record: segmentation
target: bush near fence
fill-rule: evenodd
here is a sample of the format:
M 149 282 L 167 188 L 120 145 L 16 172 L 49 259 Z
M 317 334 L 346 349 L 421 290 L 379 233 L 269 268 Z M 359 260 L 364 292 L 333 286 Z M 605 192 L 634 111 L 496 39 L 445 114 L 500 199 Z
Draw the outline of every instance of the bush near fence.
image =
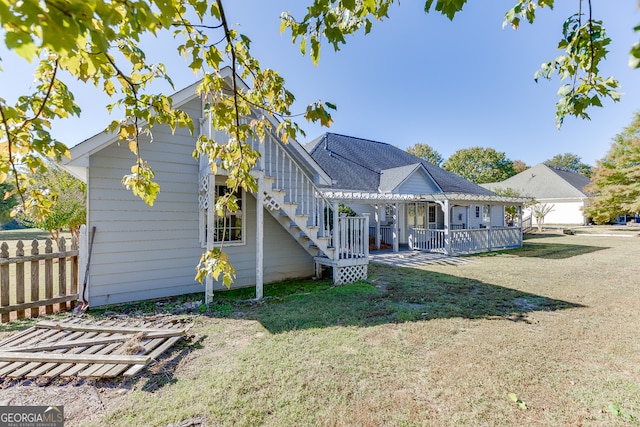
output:
M 10 244 L 4 241 L 0 247 L 0 320 L 4 323 L 14 319 L 40 316 L 42 309 L 45 314 L 51 314 L 55 311 L 71 310 L 78 298 L 79 266 L 79 253 L 77 240 L 72 237 L 69 251 L 66 242 L 63 236 L 59 243 L 57 252 L 53 250 L 53 242 L 50 238 L 43 241 L 33 240 L 28 249 L 22 241 L 15 242 L 14 257 L 10 253 Z

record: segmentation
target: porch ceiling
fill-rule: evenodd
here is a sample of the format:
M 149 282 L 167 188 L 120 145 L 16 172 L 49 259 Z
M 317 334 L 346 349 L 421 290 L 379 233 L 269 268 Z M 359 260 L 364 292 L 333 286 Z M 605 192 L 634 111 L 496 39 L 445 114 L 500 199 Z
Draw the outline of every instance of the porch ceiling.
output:
M 344 202 L 350 203 L 373 202 L 377 203 L 382 202 L 406 202 L 427 201 L 440 202 L 444 201 L 472 203 L 473 202 L 503 204 L 522 205 L 530 202 L 534 199 L 525 197 L 513 197 L 497 195 L 490 195 L 455 193 L 414 194 L 398 194 L 349 191 L 337 191 L 323 191 L 323 195 L 327 198 Z

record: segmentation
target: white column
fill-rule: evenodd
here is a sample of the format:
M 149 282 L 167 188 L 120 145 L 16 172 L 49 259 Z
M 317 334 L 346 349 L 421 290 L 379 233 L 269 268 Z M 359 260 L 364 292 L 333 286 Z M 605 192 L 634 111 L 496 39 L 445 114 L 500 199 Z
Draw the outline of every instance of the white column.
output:
M 378 204 L 376 205 L 375 206 L 375 219 L 376 223 L 375 240 L 375 245 L 378 250 L 380 249 L 381 245 L 380 224 L 380 205 Z
M 520 239 L 519 246 L 522 247 L 523 243 L 523 222 L 522 224 L 523 218 L 522 209 L 522 205 L 519 205 L 518 208 L 518 217 L 520 232 L 519 231 Z
M 470 206 L 468 205 L 465 207 L 466 211 L 466 229 L 469 229 L 470 227 Z
M 492 204 L 488 204 L 488 211 L 489 221 L 487 229 L 488 235 L 488 250 L 491 251 L 492 247 Z
M 339 259 L 340 244 L 342 243 L 339 241 L 339 203 L 333 200 L 332 205 L 333 228 L 332 232 L 333 240 L 333 245 L 335 249 L 334 254 L 334 261 Z
M 444 200 L 444 202 L 441 206 L 443 210 L 444 216 L 444 225 L 445 253 L 450 256 L 451 253 L 451 247 L 450 218 L 451 214 L 450 211 L 449 200 Z
M 399 217 L 398 213 L 399 209 L 398 203 L 397 202 L 393 204 L 393 252 L 399 252 L 399 225 L 398 223 Z
M 256 299 L 259 300 L 263 298 L 263 267 L 264 245 L 264 229 L 263 225 L 264 215 L 264 179 L 262 173 L 258 173 L 258 188 L 256 196 Z
M 364 223 L 364 231 L 363 236 L 364 252 L 365 258 L 368 259 L 369 257 L 369 234 L 370 214 L 368 213 L 364 213 L 365 220 Z
M 206 247 L 207 251 L 213 250 L 213 243 L 214 239 L 213 232 L 215 220 L 215 175 L 210 173 L 207 176 L 209 181 L 208 185 L 207 200 L 208 198 L 207 207 L 207 217 L 206 226 L 207 240 Z M 205 280 L 205 302 L 207 305 L 211 303 L 213 299 L 213 278 L 209 273 Z

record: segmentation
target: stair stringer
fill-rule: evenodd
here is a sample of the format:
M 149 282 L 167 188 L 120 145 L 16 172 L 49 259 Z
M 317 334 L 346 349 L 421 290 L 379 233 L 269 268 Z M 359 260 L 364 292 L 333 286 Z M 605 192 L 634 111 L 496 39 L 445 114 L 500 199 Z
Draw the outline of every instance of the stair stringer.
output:
M 297 215 L 298 207 L 296 203 L 286 202 L 286 190 L 275 190 L 271 189 L 273 181 L 271 178 L 265 177 L 265 190 L 263 195 L 264 205 L 266 209 L 301 246 L 311 255 L 315 257 L 320 256 L 325 256 L 332 260 L 335 250 L 330 244 L 330 240 L 328 237 L 320 236 L 318 227 L 308 225 L 308 215 Z

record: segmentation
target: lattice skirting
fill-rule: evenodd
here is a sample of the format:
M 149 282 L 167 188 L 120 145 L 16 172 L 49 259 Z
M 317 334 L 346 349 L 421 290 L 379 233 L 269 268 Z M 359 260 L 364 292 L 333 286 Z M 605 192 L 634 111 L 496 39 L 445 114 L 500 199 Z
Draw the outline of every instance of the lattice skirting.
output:
M 334 273 L 334 285 L 352 283 L 358 280 L 367 279 L 368 267 L 367 263 L 362 265 L 358 265 L 338 267 L 333 267 Z

